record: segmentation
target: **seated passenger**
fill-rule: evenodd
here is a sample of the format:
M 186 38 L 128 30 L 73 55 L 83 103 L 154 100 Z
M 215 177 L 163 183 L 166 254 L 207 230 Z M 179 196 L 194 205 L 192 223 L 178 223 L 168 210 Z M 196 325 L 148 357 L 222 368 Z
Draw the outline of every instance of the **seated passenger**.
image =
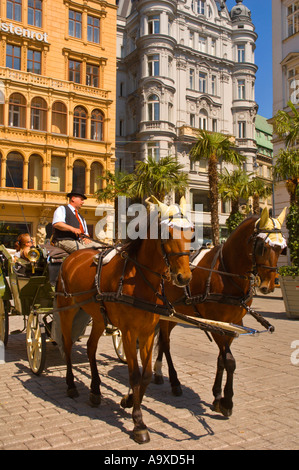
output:
M 32 247 L 33 246 L 33 242 L 31 238 L 29 233 L 19 234 L 17 241 L 15 245 L 16 252 L 14 256 L 14 261 L 17 262 L 19 258 L 23 259 L 28 261 L 28 260 L 27 256 L 29 251 Z

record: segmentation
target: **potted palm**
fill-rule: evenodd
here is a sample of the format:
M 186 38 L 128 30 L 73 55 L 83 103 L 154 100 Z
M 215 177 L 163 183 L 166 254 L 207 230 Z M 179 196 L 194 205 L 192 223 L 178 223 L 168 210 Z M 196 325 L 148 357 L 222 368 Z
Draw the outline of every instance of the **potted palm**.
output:
M 299 318 L 299 150 L 292 148 L 299 137 L 299 113 L 293 104 L 289 101 L 288 105 L 291 110 L 291 114 L 284 111 L 279 111 L 275 117 L 274 122 L 276 133 L 285 140 L 286 149 L 281 150 L 274 167 L 274 178 L 277 180 L 285 180 L 290 199 L 290 206 L 286 221 L 286 226 L 288 230 L 288 247 L 290 251 L 290 265 L 281 267 L 279 270 L 280 282 L 287 315 L 290 318 Z

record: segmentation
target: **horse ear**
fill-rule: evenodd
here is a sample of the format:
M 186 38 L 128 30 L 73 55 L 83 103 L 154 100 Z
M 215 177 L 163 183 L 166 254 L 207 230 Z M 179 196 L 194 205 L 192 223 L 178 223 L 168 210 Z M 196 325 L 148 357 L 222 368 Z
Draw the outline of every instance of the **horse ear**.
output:
M 152 195 L 144 201 L 148 204 L 148 207 L 151 212 L 152 211 L 157 210 L 157 207 L 162 217 L 166 215 L 169 208 L 167 205 L 159 201 L 156 197 Z
M 184 216 L 186 216 L 186 209 L 187 203 L 185 197 L 183 197 L 185 196 L 181 197 L 179 206 L 180 206 L 181 211 Z
M 278 219 L 276 220 L 280 223 L 281 227 L 284 221 L 285 220 L 287 207 L 285 207 L 282 211 L 280 215 L 275 219 Z
M 260 220 L 259 226 L 260 228 L 264 228 L 269 218 L 269 212 L 267 207 L 264 207 L 264 208 L 261 215 Z

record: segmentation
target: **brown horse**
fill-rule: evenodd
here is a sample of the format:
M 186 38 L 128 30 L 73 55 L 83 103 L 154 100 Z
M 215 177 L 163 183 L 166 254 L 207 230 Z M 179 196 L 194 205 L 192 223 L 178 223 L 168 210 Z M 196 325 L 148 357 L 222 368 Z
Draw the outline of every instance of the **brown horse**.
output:
M 278 257 L 285 245 L 281 232 L 281 228 L 285 215 L 285 211 L 276 219 L 270 219 L 267 210 L 264 210 L 259 221 L 254 217 L 246 219 L 230 236 L 221 248 L 215 247 L 205 254 L 192 273 L 192 280 L 189 287 L 189 294 L 183 298 L 180 290 L 168 284 L 165 290 L 168 299 L 178 311 L 190 316 L 242 325 L 242 320 L 247 311 L 242 302 L 249 306 L 252 302 L 252 279 L 258 275 L 260 279 L 260 291 L 264 294 L 274 291 L 275 275 Z M 214 411 L 220 412 L 227 417 L 232 414 L 233 402 L 233 376 L 236 366 L 235 360 L 230 350 L 233 337 L 211 333 L 219 348 L 216 376 L 213 388 L 214 401 L 213 406 Z M 170 333 L 176 323 L 162 320 L 160 324 L 159 351 L 154 368 L 155 372 L 155 383 L 162 383 L 162 358 L 164 353 L 168 362 L 169 376 L 172 389 L 174 395 L 180 395 L 182 391 L 172 360 L 170 352 Z M 222 380 L 225 369 L 227 374 L 227 379 L 222 399 Z
M 93 319 L 91 332 L 87 345 L 87 349 L 91 370 L 91 391 L 90 398 L 93 404 L 100 404 L 100 381 L 95 358 L 98 341 L 104 330 L 107 321 L 121 330 L 124 348 L 127 360 L 132 394 L 125 396 L 121 403 L 123 407 L 133 407 L 132 415 L 134 424 L 133 437 L 137 443 L 149 442 L 149 434 L 142 418 L 141 401 L 152 376 L 152 351 L 155 329 L 159 317 L 154 311 L 160 291 L 161 280 L 166 275 L 175 284 L 182 287 L 190 283 L 191 275 L 189 264 L 189 253 L 192 228 L 182 214 L 175 216 L 167 210 L 165 216 L 165 205 L 160 205 L 159 209 L 161 214 L 159 223 L 158 238 L 137 239 L 124 246 L 108 264 L 103 264 L 97 276 L 97 266 L 94 261 L 95 251 L 90 249 L 80 250 L 70 255 L 63 264 L 57 287 L 57 306 L 60 311 L 60 317 L 67 368 L 66 378 L 68 395 L 72 397 L 77 396 L 77 392 L 72 371 L 71 354 L 72 343 L 71 336 L 72 322 L 80 304 L 84 304 L 84 309 Z M 141 375 L 138 364 L 136 346 L 138 338 L 140 354 L 143 369 Z M 151 305 L 152 311 L 143 310 L 147 302 Z M 167 235 L 162 239 L 162 223 Z M 125 298 L 125 303 L 119 302 Z

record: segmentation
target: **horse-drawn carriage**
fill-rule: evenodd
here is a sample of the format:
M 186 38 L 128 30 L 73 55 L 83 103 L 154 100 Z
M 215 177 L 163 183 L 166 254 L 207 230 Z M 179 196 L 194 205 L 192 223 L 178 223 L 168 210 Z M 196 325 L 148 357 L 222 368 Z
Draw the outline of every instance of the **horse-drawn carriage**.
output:
M 6 347 L 9 336 L 9 318 L 13 316 L 23 316 L 23 330 L 14 330 L 12 334 L 20 333 L 26 330 L 26 346 L 29 365 L 34 374 L 39 375 L 45 369 L 47 342 L 56 343 L 54 331 L 55 299 L 55 284 L 59 268 L 67 253 L 58 252 L 49 245 L 30 249 L 27 260 L 19 259 L 16 263 L 13 258 L 13 251 L 6 249 L 4 245 L 0 245 L 0 339 Z M 105 335 L 111 335 L 116 354 L 122 362 L 127 362 L 122 345 L 121 331 L 109 324 L 105 331 Z M 90 317 L 80 311 L 80 331 L 74 333 L 75 339 L 83 335 L 90 321 Z
M 169 336 L 171 328 L 165 328 L 165 324 L 186 323 L 211 334 L 219 348 L 216 377 L 213 388 L 215 410 L 228 416 L 232 413 L 233 379 L 235 361 L 230 350 L 233 339 L 241 334 L 257 334 L 257 330 L 243 327 L 243 317 L 249 312 L 269 331 L 273 331 L 271 325 L 251 308 L 253 287 L 258 278 L 263 294 L 273 290 L 278 257 L 284 244 L 281 228 L 285 214 L 271 220 L 268 213 L 262 214 L 261 218 L 251 217 L 244 221 L 222 246 L 213 248 L 202 257 L 194 255 L 190 264 L 190 244 L 193 228 L 182 210 L 174 212 L 160 203 L 157 230 L 153 231 L 150 225 L 154 218 L 147 216 L 147 238 L 131 241 L 115 251 L 115 256 L 104 266 L 102 253 L 95 261 L 94 249 L 78 250 L 66 258 L 62 265 L 55 291 L 46 270 L 39 273 L 36 265 L 34 275 L 21 280 L 14 270 L 3 246 L 0 251 L 2 273 L 0 277 L 0 301 L 1 335 L 5 342 L 9 311 L 25 314 L 27 321 L 27 344 L 28 358 L 33 372 L 38 373 L 42 370 L 43 363 L 41 359 L 44 342 L 53 335 L 48 318 L 53 312 L 53 300 L 55 295 L 56 302 L 54 310 L 59 312 L 67 368 L 66 379 L 68 397 L 74 397 L 78 394 L 72 370 L 71 354 L 73 322 L 80 307 L 84 305 L 84 312 L 92 318 L 92 327 L 87 346 L 87 352 L 91 369 L 91 383 L 90 400 L 94 406 L 101 402 L 100 379 L 97 368 L 96 353 L 99 338 L 107 328 L 108 323 L 121 331 L 129 372 L 129 378 L 132 392 L 122 398 L 121 405 L 125 408 L 133 408 L 132 416 L 134 421 L 133 438 L 138 443 L 148 442 L 149 434 L 142 418 L 141 407 L 142 398 L 152 378 L 152 352 L 156 326 L 160 320 L 161 333 L 159 345 L 159 362 L 165 353 L 168 362 L 171 386 L 178 380 L 169 352 Z M 136 348 L 137 340 L 139 344 L 142 374 L 138 364 Z M 228 375 L 222 398 L 222 380 L 224 369 Z M 13 298 L 15 304 L 12 308 L 10 303 Z M 152 232 L 158 235 L 152 239 Z

